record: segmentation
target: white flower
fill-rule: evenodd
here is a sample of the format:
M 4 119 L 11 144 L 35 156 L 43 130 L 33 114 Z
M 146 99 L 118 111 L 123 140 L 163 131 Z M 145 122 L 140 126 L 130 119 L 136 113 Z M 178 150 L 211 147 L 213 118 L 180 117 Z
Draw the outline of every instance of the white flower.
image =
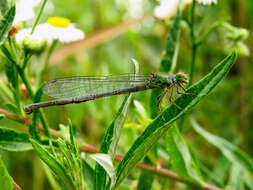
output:
M 33 9 L 35 6 L 39 4 L 40 0 L 17 0 L 16 3 L 16 14 L 13 23 L 14 24 L 34 18 L 35 16 Z
M 127 13 L 130 17 L 137 18 L 138 18 L 144 15 L 144 0 L 116 0 L 117 6 L 124 8 L 122 9 L 127 9 L 128 12 Z
M 198 3 L 201 3 L 205 5 L 209 5 L 213 3 L 217 4 L 217 0 L 197 0 Z
M 162 19 L 170 18 L 174 16 L 175 15 L 178 8 L 179 0 L 160 0 L 160 5 L 154 8 L 154 14 L 157 18 Z M 186 6 L 188 4 L 192 2 L 192 0 L 182 0 L 182 8 Z
M 48 23 L 39 24 L 35 29 L 32 35 L 30 35 L 31 31 L 31 28 L 21 30 L 20 32 L 16 34 L 16 38 L 17 42 L 22 43 L 23 39 L 28 36 L 31 38 L 40 42 L 44 41 L 44 40 L 50 43 L 54 40 L 58 40 L 61 42 L 68 43 L 74 41 L 80 40 L 84 38 L 84 32 L 78 29 L 72 24 L 70 22 L 68 19 L 60 17 L 50 17 L 47 22 Z
M 131 17 L 136 18 L 143 16 L 144 13 L 143 8 L 143 1 L 141 0 L 128 0 L 128 7 L 129 13 Z

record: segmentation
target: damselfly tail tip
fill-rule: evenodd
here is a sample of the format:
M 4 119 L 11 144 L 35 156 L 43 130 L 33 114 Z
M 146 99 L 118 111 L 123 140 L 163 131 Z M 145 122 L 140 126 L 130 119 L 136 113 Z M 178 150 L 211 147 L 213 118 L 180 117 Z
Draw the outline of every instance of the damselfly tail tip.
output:
M 29 108 L 29 104 L 28 106 L 24 106 L 23 109 L 26 114 L 31 114 L 33 111 Z
M 180 83 L 188 84 L 187 83 L 189 82 L 189 78 L 188 78 L 187 74 L 183 73 L 184 72 L 180 72 L 176 74 L 176 80 Z

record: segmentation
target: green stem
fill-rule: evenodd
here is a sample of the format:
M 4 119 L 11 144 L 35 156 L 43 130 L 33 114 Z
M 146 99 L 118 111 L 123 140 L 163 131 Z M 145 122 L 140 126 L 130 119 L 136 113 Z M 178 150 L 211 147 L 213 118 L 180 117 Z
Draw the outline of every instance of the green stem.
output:
M 194 30 L 195 28 L 194 24 L 195 20 L 194 15 L 196 3 L 196 0 L 193 0 L 191 11 L 191 17 L 190 30 L 190 34 L 192 45 L 192 52 L 191 67 L 190 72 L 189 85 L 192 85 L 194 73 L 195 67 L 196 55 L 197 51 L 197 47 L 195 43 L 195 34 Z
M 17 76 L 17 84 L 16 82 L 15 86 L 13 86 L 15 90 L 15 94 L 14 97 L 16 106 L 17 104 L 17 108 L 18 110 L 20 115 L 22 112 L 21 105 L 20 101 L 21 103 L 20 94 L 19 79 Z M 14 62 L 12 63 L 17 63 L 17 54 L 13 46 L 14 46 L 13 42 L 11 38 L 8 38 L 9 47 L 10 49 L 11 55 L 14 59 L 13 58 Z
M 45 5 L 47 1 L 48 0 L 43 0 L 43 1 L 38 14 L 32 28 L 31 33 L 32 34 L 33 33 L 36 26 L 39 21 L 39 20 L 44 9 Z
M 27 89 L 28 93 L 32 100 L 33 98 L 34 100 L 34 93 L 31 85 L 29 80 L 28 79 L 28 78 L 24 71 L 20 66 L 16 64 L 16 67 L 19 74 L 21 78 Z M 46 136 L 49 138 L 51 138 L 49 131 L 49 127 L 45 116 L 43 112 L 40 109 L 39 112 L 39 116 L 44 128 Z M 26 60 L 26 58 L 23 59 Z
M 39 85 L 42 81 L 41 80 L 43 75 L 44 75 L 48 67 L 50 58 L 52 54 L 52 53 L 55 48 L 57 44 L 58 40 L 53 40 L 53 41 L 47 53 L 45 60 L 45 62 L 41 71 L 39 74 L 39 81 L 38 79 Z
M 195 44 L 197 45 L 195 46 L 199 46 L 202 45 L 202 44 L 207 38 L 210 34 L 211 33 L 218 28 L 218 27 L 223 26 L 226 28 L 224 22 L 225 21 L 220 21 L 215 23 L 207 30 L 209 31 L 205 32 Z
M 195 67 L 196 57 L 197 51 L 197 47 L 194 43 L 192 47 L 192 51 L 191 66 L 190 71 L 189 82 L 189 86 L 191 86 L 193 82 L 194 73 Z
M 31 57 L 31 54 L 29 54 L 26 52 L 25 51 L 24 56 L 22 68 L 23 72 L 24 71 Z

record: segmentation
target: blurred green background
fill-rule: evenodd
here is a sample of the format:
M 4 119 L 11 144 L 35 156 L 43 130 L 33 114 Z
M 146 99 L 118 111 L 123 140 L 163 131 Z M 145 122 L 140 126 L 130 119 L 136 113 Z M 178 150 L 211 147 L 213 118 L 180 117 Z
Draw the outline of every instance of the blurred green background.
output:
M 49 16 L 61 16 L 69 19 L 85 32 L 85 39 L 91 41 L 84 45 L 80 43 L 74 52 L 66 45 L 58 44 L 43 80 L 69 76 L 121 74 L 133 72 L 133 65 L 129 62 L 132 57 L 140 63 L 140 73 L 148 73 L 157 71 L 166 37 L 171 21 L 162 21 L 152 17 L 154 7 L 157 5 L 157 1 L 141 1 L 141 10 L 138 14 L 134 14 L 129 0 L 74 0 L 70 1 L 64 0 L 51 0 L 48 4 L 40 22 L 45 22 Z M 253 136 L 253 76 L 252 57 L 241 56 L 227 77 L 196 108 L 191 113 L 205 129 L 214 134 L 220 136 L 237 145 L 252 156 Z M 53 107 L 44 109 L 51 128 L 59 129 L 59 124 L 67 125 L 69 117 L 77 131 L 77 135 L 85 142 L 99 147 L 106 130 L 112 121 L 122 101 L 125 96 L 115 96 L 81 104 Z M 196 9 L 197 30 L 203 30 L 217 20 L 228 20 L 232 25 L 249 29 L 250 35 L 246 42 L 252 55 L 253 51 L 253 39 L 252 35 L 253 25 L 253 0 L 218 0 L 218 5 L 206 6 L 198 5 Z M 34 189 L 38 190 L 49 189 L 49 184 L 42 167 L 42 163 L 33 151 L 18 153 L 1 152 L 11 175 L 23 189 Z M 192 146 L 199 160 L 222 179 L 226 179 L 229 166 L 220 152 L 195 133 L 186 117 L 182 129 L 182 134 Z M 227 55 L 226 47 L 228 43 L 224 36 L 224 29 L 218 28 L 198 50 L 194 81 L 195 82 L 206 74 L 220 61 Z M 140 123 L 137 129 L 126 125 L 122 134 L 118 153 L 123 155 L 143 129 L 134 105 L 131 104 L 126 123 Z M 188 28 L 183 23 L 180 43 L 180 47 L 176 72 L 181 71 L 190 73 L 191 47 Z M 150 91 L 135 93 L 135 98 L 144 106 L 149 115 L 149 107 Z M 22 129 L 21 125 L 7 119 L 0 121 L 1 126 L 9 126 Z M 35 72 L 44 62 L 34 57 L 31 74 Z M 67 55 L 56 53 L 64 49 L 71 52 Z M 159 176 L 152 188 L 159 188 Z M 4 95 L 2 93 L 0 106 L 4 108 Z M 5 75 L 1 64 L 1 78 Z M 28 98 L 24 103 L 31 103 Z M 50 99 L 44 95 L 43 100 Z M 133 177 L 138 176 L 133 173 Z

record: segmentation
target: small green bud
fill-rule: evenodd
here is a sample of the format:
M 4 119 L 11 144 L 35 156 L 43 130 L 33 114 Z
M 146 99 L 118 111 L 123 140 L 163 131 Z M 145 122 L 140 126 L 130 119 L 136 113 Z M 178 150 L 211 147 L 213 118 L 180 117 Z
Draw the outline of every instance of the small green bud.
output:
M 236 28 L 236 26 L 233 30 L 228 33 L 227 32 L 226 38 L 233 41 L 241 41 L 246 39 L 249 35 L 249 34 L 248 30 L 247 30 L 243 28 Z
M 245 56 L 249 56 L 250 55 L 250 51 L 248 47 L 245 43 L 241 42 L 238 42 L 236 46 L 238 55 Z
M 240 56 L 249 56 L 250 54 L 249 48 L 248 47 L 245 43 L 241 42 L 237 42 L 235 43 L 234 43 L 227 48 L 226 47 L 226 52 L 229 53 L 231 53 L 235 49 L 237 50 L 237 54 Z
M 28 36 L 24 38 L 23 42 L 23 46 L 25 51 L 31 54 L 35 54 L 38 55 L 40 54 L 46 49 L 47 43 L 46 41 L 40 41 L 30 36 Z

